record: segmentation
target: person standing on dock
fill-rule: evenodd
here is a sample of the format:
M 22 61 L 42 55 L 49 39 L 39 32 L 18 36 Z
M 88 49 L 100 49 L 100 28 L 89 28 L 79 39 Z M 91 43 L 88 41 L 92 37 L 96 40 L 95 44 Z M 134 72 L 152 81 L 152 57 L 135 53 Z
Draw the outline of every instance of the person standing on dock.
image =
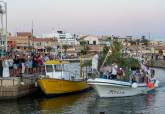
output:
M 3 77 L 9 77 L 10 76 L 9 71 L 9 63 L 8 59 L 4 59 L 3 62 Z
M 13 70 L 13 64 L 14 62 L 12 56 L 9 56 L 8 60 L 9 66 L 9 70 L 10 76 L 13 76 L 14 75 Z

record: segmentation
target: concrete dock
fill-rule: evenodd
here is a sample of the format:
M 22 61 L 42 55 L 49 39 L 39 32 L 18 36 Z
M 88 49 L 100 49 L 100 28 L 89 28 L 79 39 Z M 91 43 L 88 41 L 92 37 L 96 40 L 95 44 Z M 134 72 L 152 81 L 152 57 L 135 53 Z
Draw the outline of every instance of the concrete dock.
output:
M 14 99 L 18 98 L 31 94 L 37 90 L 38 88 L 36 86 L 36 81 L 38 78 L 38 76 L 32 75 L 28 76 L 30 75 L 26 76 L 21 77 L 23 78 L 19 77 L 12 77 L 4 78 L 0 78 L 0 99 Z

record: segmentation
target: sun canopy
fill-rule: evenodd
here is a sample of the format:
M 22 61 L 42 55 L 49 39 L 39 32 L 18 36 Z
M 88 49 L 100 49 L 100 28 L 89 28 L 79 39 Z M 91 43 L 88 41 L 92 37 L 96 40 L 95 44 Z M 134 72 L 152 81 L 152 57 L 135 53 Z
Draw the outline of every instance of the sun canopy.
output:
M 55 65 L 62 64 L 66 64 L 70 63 L 66 61 L 54 60 L 49 60 L 43 63 L 46 65 L 50 65 L 54 64 Z

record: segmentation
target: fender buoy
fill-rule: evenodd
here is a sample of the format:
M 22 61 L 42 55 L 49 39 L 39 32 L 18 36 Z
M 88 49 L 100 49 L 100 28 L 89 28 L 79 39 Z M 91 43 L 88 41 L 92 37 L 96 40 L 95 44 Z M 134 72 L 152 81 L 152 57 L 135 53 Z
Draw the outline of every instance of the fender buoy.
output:
M 132 86 L 132 88 L 137 88 L 138 87 L 137 83 L 133 83 Z
M 148 82 L 147 85 L 148 88 L 153 88 L 154 86 L 155 85 L 151 82 Z

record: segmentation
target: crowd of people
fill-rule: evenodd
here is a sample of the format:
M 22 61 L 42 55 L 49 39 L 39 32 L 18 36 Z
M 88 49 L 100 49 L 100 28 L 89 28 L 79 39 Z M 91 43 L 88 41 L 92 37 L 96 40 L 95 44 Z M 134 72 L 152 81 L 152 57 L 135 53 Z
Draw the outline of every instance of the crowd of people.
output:
M 100 69 L 100 75 L 102 78 L 115 79 L 122 79 L 125 75 L 124 71 L 121 67 L 120 69 L 116 63 L 111 64 L 113 65 L 106 65 Z
M 147 82 L 154 80 L 155 76 L 155 70 L 151 68 L 150 68 L 145 64 L 141 63 L 141 65 L 139 69 L 130 69 L 131 75 L 130 73 L 129 78 L 128 80 L 132 82 L 137 82 L 139 83 L 144 82 L 148 83 Z M 123 68 L 117 67 L 119 66 L 115 63 L 111 64 L 113 65 L 106 65 L 102 68 L 100 70 L 100 76 L 101 78 L 112 79 L 124 80 L 125 74 L 125 70 L 124 72 Z
M 0 58 L 0 77 L 12 77 L 21 76 L 25 74 L 31 74 L 38 73 L 44 70 L 45 69 L 41 66 L 43 66 L 43 62 L 47 60 L 50 60 L 54 58 L 54 56 L 47 53 L 46 54 L 44 53 L 45 54 L 37 53 L 28 54 L 26 53 L 27 54 L 19 53 L 8 53 L 7 55 Z
M 132 70 L 132 73 L 130 78 L 132 79 L 129 79 L 133 82 L 144 82 L 148 83 L 150 81 L 154 80 L 155 76 L 155 70 L 153 68 L 149 68 L 146 64 L 142 64 L 141 62 L 141 66 L 140 69 Z

